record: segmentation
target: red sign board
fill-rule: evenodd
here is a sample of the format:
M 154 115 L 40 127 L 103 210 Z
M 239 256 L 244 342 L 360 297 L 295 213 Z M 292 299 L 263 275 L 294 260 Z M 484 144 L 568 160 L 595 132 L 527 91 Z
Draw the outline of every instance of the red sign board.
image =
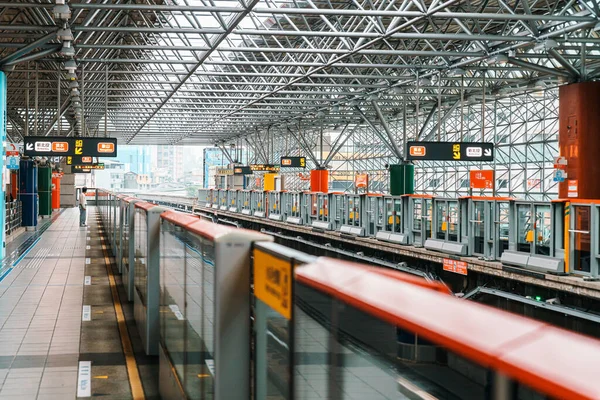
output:
M 368 174 L 356 174 L 355 179 L 355 184 L 356 188 L 367 188 L 368 186 Z
M 467 263 L 463 261 L 456 260 L 444 258 L 443 261 L 443 270 L 446 271 L 464 275 L 466 276 L 468 274 Z
M 470 189 L 494 189 L 494 170 L 474 170 L 470 172 Z

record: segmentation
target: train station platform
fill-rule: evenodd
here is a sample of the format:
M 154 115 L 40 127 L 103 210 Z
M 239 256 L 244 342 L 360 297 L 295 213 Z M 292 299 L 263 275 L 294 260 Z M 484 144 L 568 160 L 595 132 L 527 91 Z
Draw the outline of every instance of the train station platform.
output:
M 110 399 L 388 399 L 441 398 L 495 398 L 543 398 L 593 399 L 600 396 L 600 389 L 592 378 L 598 366 L 600 343 L 595 339 L 565 331 L 543 323 L 455 298 L 444 285 L 397 272 L 305 254 L 275 243 L 267 234 L 205 222 L 200 217 L 113 193 L 98 191 L 94 206 L 89 205 L 88 227 L 79 227 L 79 210 L 66 208 L 42 224 L 37 232 L 28 232 L 10 244 L 0 278 L 0 399 L 63 399 L 95 397 Z M 555 366 L 580 370 L 576 376 L 565 377 Z M 569 350 L 560 344 L 569 341 Z
M 95 208 L 90 208 L 87 227 L 79 227 L 79 209 L 64 209 L 51 219 L 43 221 L 36 232 L 24 232 L 7 246 L 7 257 L 0 274 L 0 399 L 72 399 L 78 397 L 101 396 L 114 399 L 134 398 L 131 390 L 136 384 L 136 378 L 129 379 L 128 363 L 137 368 L 130 337 L 136 340 L 135 326 L 126 327 L 126 317 L 132 317 L 129 309 L 120 307 L 119 297 L 115 300 L 113 291 L 117 291 L 117 285 L 110 271 L 112 260 L 106 257 L 101 224 L 97 224 Z M 140 367 L 137 376 L 138 393 L 144 394 L 139 376 L 148 367 Z M 150 399 L 155 392 L 150 382 L 146 390 Z

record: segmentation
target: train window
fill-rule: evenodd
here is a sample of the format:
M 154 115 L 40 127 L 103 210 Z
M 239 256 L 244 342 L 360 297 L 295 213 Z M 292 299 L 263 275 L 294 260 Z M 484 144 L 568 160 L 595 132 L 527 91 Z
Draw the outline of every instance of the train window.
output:
M 531 245 L 533 241 L 533 230 L 531 214 L 531 206 L 528 204 L 517 204 L 517 251 L 530 253 L 531 249 Z
M 535 238 L 534 236 L 535 243 L 535 254 L 550 256 L 551 227 L 551 209 L 550 205 L 535 205 Z

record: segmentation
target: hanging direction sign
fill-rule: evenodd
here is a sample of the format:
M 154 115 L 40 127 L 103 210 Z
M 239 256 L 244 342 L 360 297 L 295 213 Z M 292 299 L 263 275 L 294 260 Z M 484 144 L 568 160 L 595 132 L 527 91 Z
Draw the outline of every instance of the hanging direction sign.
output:
M 88 164 L 74 165 L 72 166 L 75 171 L 84 170 L 102 170 L 106 169 L 104 163 L 96 163 L 92 164 Z
M 305 168 L 306 166 L 306 158 L 304 157 L 297 157 L 293 156 L 295 157 L 281 157 L 280 164 L 282 168 L 286 167 L 293 168 Z
M 482 143 L 470 142 L 425 142 L 409 141 L 407 144 L 408 149 L 407 160 L 451 161 L 469 161 L 492 162 L 494 159 L 494 144 L 486 142 Z
M 252 171 L 263 172 L 278 172 L 279 170 L 279 166 L 276 166 L 272 164 L 251 164 L 250 167 Z
M 24 154 L 28 156 L 75 156 L 106 157 L 117 157 L 117 140 L 114 138 L 72 138 L 64 137 L 32 136 L 26 136 L 24 139 Z
M 91 156 L 67 156 L 66 159 L 66 164 L 69 165 L 93 164 L 93 157 Z
M 250 167 L 248 166 L 236 166 L 235 168 L 234 166 L 233 173 L 235 175 L 251 175 L 252 173 L 252 171 Z

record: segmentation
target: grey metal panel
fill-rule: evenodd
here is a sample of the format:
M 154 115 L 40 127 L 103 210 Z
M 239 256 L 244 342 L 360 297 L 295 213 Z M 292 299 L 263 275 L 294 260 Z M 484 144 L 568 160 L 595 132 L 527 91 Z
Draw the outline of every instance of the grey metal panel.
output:
M 254 214 L 255 218 L 256 217 L 264 218 L 265 216 L 265 212 L 263 211 L 255 211 Z
M 390 233 L 389 236 L 388 240 L 393 243 L 403 244 L 404 245 L 408 245 L 409 243 L 408 239 L 408 235 L 401 233 Z
M 280 221 L 282 220 L 282 215 L 280 214 L 276 214 L 272 213 L 270 214 L 269 214 L 268 218 L 273 220 Z
M 424 246 L 426 249 L 443 252 L 444 241 L 436 239 L 427 239 L 424 244 Z
M 302 221 L 301 217 L 288 217 L 286 220 L 287 224 L 288 223 L 299 225 L 302 225 Z
M 237 212 L 237 208 L 235 207 L 230 207 L 229 210 L 231 212 Z
M 444 242 L 443 247 L 443 252 L 448 253 L 459 255 L 467 255 L 467 245 L 462 243 L 448 242 Z
M 504 264 L 521 266 L 526 268 L 529 261 L 529 254 L 516 252 L 517 251 L 505 250 L 502 254 L 501 258 L 501 262 Z
M 377 231 L 375 238 L 378 240 L 385 241 L 389 241 L 390 232 L 380 231 L 378 233 Z
M 552 272 L 561 273 L 565 271 L 564 264 L 564 260 L 559 258 L 539 256 L 530 256 L 527 264 L 527 268 L 530 269 L 545 272 Z
M 325 230 L 331 230 L 331 225 L 329 222 L 321 221 L 313 221 L 311 225 L 312 227 Z
M 245 215 L 251 215 L 251 210 L 247 209 L 243 209 L 241 213 Z

